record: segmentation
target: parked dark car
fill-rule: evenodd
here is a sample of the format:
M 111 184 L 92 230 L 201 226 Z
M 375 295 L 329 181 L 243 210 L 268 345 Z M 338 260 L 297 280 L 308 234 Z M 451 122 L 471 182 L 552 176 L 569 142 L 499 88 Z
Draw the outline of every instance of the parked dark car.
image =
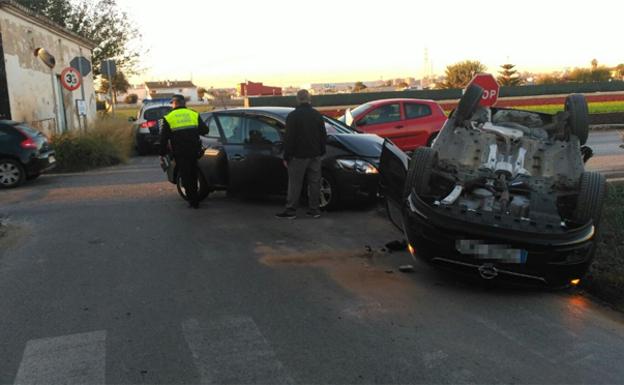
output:
M 588 269 L 593 257 L 606 185 L 604 177 L 597 173 L 585 171 L 584 164 L 592 155 L 591 149 L 584 146 L 588 136 L 588 114 L 586 99 L 581 95 L 570 95 L 566 100 L 565 111 L 554 115 L 500 108 L 487 109 L 478 106 L 483 90 L 476 85 L 467 89 L 457 109 L 447 122 L 431 148 L 419 148 L 409 157 L 388 140 L 384 145 L 380 164 L 381 193 L 385 196 L 388 213 L 393 222 L 406 233 L 411 253 L 435 264 L 478 276 L 486 280 L 500 280 L 520 284 L 533 284 L 557 287 L 578 283 Z
M 138 113 L 136 118 L 132 117 L 128 120 L 133 123 L 132 129 L 135 140 L 135 147 L 139 155 L 144 155 L 157 150 L 160 140 L 160 127 L 162 120 L 171 110 L 170 99 L 145 100 L 142 107 Z
M 37 178 L 39 175 L 55 167 L 56 165 L 55 153 L 50 146 L 48 140 L 43 134 L 24 124 L 8 120 L 0 120 L 0 187 L 7 188 L 17 187 L 25 181 Z
M 226 110 L 201 115 L 211 130 L 209 135 L 201 138 L 203 145 L 206 150 L 199 162 L 200 172 L 199 193 L 202 200 L 212 191 L 225 190 L 232 192 L 282 194 L 287 190 L 287 170 L 283 164 L 283 140 L 285 132 L 285 121 L 292 108 L 275 107 Z M 327 152 L 322 161 L 321 207 L 327 209 L 334 208 L 345 202 L 375 200 L 378 192 L 378 168 L 383 140 L 377 136 L 357 133 L 342 123 L 331 118 L 325 117 L 328 136 Z M 168 170 L 168 178 L 170 182 L 177 184 L 180 195 L 185 196 L 173 161 Z

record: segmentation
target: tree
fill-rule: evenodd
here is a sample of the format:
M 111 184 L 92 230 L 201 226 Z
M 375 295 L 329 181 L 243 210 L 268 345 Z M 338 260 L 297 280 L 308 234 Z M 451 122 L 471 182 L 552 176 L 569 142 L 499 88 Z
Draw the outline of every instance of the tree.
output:
M 93 51 L 92 62 L 95 75 L 100 75 L 100 61 L 107 59 L 114 59 L 118 67 L 127 74 L 135 74 L 139 55 L 139 48 L 130 45 L 141 37 L 139 33 L 125 12 L 121 11 L 115 0 L 16 0 L 21 4 L 47 17 L 56 23 L 87 39 L 94 41 L 96 46 Z
M 486 71 L 487 67 L 478 61 L 467 60 L 447 66 L 445 73 L 445 79 L 442 83 L 438 84 L 438 88 L 465 88 L 475 75 Z
M 572 82 L 580 82 L 584 83 L 599 82 L 605 82 L 611 80 L 611 69 L 605 66 L 599 64 L 597 60 L 593 58 L 590 68 L 575 68 L 568 74 L 567 79 Z
M 67 27 L 66 18 L 72 11 L 72 6 L 69 0 L 17 0 L 18 3 L 31 9 L 47 17 L 54 22 L 64 27 Z
M 124 73 L 122 72 L 118 72 L 113 78 L 112 83 L 113 103 L 117 103 L 117 94 L 122 93 L 126 93 L 130 87 L 130 85 Z M 98 92 L 105 94 L 108 94 L 109 92 L 110 83 L 108 79 L 102 78 Z
M 620 80 L 624 80 L 624 64 L 618 64 L 614 69 L 616 78 L 617 78 Z
M 353 88 L 354 93 L 355 92 L 359 92 L 365 90 L 367 87 L 363 82 L 359 81 L 357 82 L 356 82 Z
M 516 69 L 514 64 L 502 64 L 501 67 L 502 71 L 499 71 L 500 76 L 496 77 L 498 82 L 501 86 L 516 86 L 520 85 L 522 81 Z
M 205 95 L 207 92 L 207 90 L 203 87 L 199 87 L 197 90 L 197 95 L 199 100 L 203 100 Z
M 125 103 L 128 104 L 136 104 L 138 101 L 138 95 L 133 93 L 128 95 L 127 95 L 124 100 Z
M 564 83 L 565 81 L 561 76 L 555 73 L 551 73 L 553 74 L 544 74 L 538 75 L 535 79 L 535 83 L 539 85 L 543 85 L 556 84 Z
M 403 81 L 401 82 L 399 82 L 396 86 L 396 88 L 400 90 L 404 89 L 409 88 L 409 84 L 407 82 Z
M 127 74 L 137 74 L 136 66 L 139 58 L 139 49 L 130 45 L 141 37 L 125 12 L 121 11 L 115 0 L 79 0 L 67 19 L 67 26 L 74 32 L 95 42 L 97 46 L 93 51 L 92 61 L 94 66 L 94 74 L 99 75 L 101 60 L 114 59 L 118 68 Z

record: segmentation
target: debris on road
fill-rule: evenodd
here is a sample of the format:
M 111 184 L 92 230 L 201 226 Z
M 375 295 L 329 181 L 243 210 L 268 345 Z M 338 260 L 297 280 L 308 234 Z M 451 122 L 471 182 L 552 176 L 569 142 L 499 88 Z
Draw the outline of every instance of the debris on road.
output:
M 395 251 L 403 251 L 407 249 L 407 244 L 406 240 L 395 240 L 390 242 L 385 245 L 386 247 L 390 252 Z
M 413 265 L 403 265 L 399 267 L 399 271 L 405 273 L 411 273 L 415 272 Z

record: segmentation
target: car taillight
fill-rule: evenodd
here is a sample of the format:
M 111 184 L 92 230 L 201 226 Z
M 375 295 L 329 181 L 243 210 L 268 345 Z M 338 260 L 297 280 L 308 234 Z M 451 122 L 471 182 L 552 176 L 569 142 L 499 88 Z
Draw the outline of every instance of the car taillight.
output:
M 157 125 L 157 121 L 153 120 L 151 121 L 147 121 L 141 124 L 140 127 L 141 128 L 152 128 L 156 126 Z
M 27 138 L 27 139 L 21 142 L 20 145 L 22 148 L 27 149 L 36 149 L 38 148 L 38 144 L 31 138 Z

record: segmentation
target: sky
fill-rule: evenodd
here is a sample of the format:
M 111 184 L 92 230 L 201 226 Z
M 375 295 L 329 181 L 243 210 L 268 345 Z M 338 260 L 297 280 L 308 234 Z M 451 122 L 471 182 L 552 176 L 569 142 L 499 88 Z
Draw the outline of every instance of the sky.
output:
M 306 84 L 351 81 L 368 81 L 401 77 L 420 78 L 432 69 L 434 74 L 443 74 L 446 66 L 464 60 L 480 60 L 493 73 L 498 72 L 500 64 L 511 62 L 519 71 L 548 72 L 573 67 L 587 67 L 595 57 L 601 64 L 612 66 L 624 62 L 624 45 L 621 40 L 624 1 L 598 0 L 579 2 L 555 0 L 492 1 L 488 0 L 458 1 L 454 0 L 418 1 L 383 0 L 378 2 L 342 0 L 291 1 L 275 0 L 180 0 L 174 1 L 134 0 L 117 0 L 120 7 L 126 11 L 142 34 L 140 42 L 142 75 L 131 80 L 137 83 L 147 80 L 192 80 L 198 85 L 206 87 L 233 87 L 246 80 L 263 82 L 268 85 L 300 87 Z M 425 67 L 425 51 L 429 57 L 429 69 Z

